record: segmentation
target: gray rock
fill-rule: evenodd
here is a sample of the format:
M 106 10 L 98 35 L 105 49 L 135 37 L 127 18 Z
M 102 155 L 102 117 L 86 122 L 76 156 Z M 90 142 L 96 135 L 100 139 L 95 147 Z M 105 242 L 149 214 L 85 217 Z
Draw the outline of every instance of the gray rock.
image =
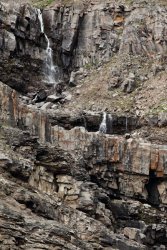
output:
M 122 81 L 122 79 L 120 69 L 115 68 L 113 69 L 112 70 L 110 74 L 110 80 L 108 89 L 111 90 L 115 88 L 119 87 Z
M 125 227 L 123 231 L 124 235 L 130 239 L 133 240 L 137 240 L 137 239 L 139 236 L 140 230 L 135 228 Z
M 42 110 L 50 109 L 51 108 L 53 104 L 51 102 L 47 102 L 41 107 L 41 111 Z
M 40 90 L 40 92 L 39 90 L 33 99 L 32 102 L 35 103 L 45 101 L 47 97 L 47 94 L 45 90 Z
M 129 73 L 128 79 L 127 77 L 123 82 L 121 86 L 122 90 L 127 93 L 131 93 L 135 88 L 136 87 L 135 76 L 133 73 Z
M 56 102 L 60 101 L 63 97 L 64 96 L 50 95 L 47 97 L 47 101 L 50 102 Z
M 13 52 L 15 50 L 16 46 L 16 40 L 14 34 L 10 32 L 6 31 L 5 30 L 4 37 L 4 50 L 11 52 Z
M 72 87 L 76 86 L 75 78 L 76 74 L 75 72 L 71 72 L 69 83 L 70 86 Z
M 158 126 L 162 127 L 167 125 L 167 113 L 165 112 L 161 112 L 160 114 L 159 112 L 158 119 Z
M 69 93 L 64 99 L 67 101 L 71 101 L 72 97 L 73 96 Z
M 120 49 L 120 54 L 125 54 L 140 55 L 147 56 L 148 54 L 153 55 L 157 55 L 157 51 L 161 54 L 166 51 L 166 45 L 162 45 L 164 44 L 164 40 L 163 31 L 164 23 L 166 23 L 167 17 L 166 13 L 163 15 L 159 14 L 163 12 L 163 7 L 158 6 L 154 7 L 157 5 L 151 6 L 152 5 L 148 6 L 144 5 L 140 12 L 139 10 L 138 12 L 138 7 L 132 11 L 128 18 L 126 19 L 125 26 L 121 42 Z M 148 8 L 153 10 L 152 11 L 152 20 L 154 20 L 155 24 L 155 26 L 151 26 L 148 21 L 149 17 L 148 16 Z M 142 20 L 145 20 L 145 25 L 143 25 Z M 157 41 L 161 41 L 161 43 L 157 45 Z M 152 35 L 157 38 L 153 39 Z M 157 16 L 159 16 L 158 20 Z M 151 39 L 149 38 L 152 37 Z

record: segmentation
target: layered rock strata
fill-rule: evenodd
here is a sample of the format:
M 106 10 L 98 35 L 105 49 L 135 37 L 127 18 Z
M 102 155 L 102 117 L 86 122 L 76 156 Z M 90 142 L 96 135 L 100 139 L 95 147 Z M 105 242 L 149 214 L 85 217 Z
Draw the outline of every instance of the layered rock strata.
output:
M 165 72 L 166 48 L 166 7 L 141 1 L 133 4 L 116 4 L 109 0 L 102 3 L 81 3 L 61 5 L 57 3 L 43 11 L 44 30 L 47 36 L 43 33 L 37 9 L 29 5 L 15 6 L 11 9 L 11 3 L 0 3 L 0 81 L 0 138 L 0 245 L 0 249 L 79 249 L 129 249 L 165 249 L 167 245 L 166 215 L 167 203 L 167 146 L 161 143 L 156 144 L 134 135 L 141 126 L 146 126 L 148 131 L 151 126 L 166 127 L 166 117 L 163 113 L 156 116 L 141 116 L 137 112 L 137 118 L 127 111 L 125 115 L 111 115 L 108 111 L 106 122 L 106 134 L 100 133 L 99 128 L 102 119 L 101 112 L 83 111 L 81 106 L 79 115 L 73 108 L 73 114 L 63 113 L 63 108 L 68 106 L 73 96 L 67 92 L 68 87 L 75 87 L 78 83 L 82 84 L 84 79 L 91 71 L 92 66 L 100 72 L 102 64 L 112 60 L 116 60 L 116 68 L 112 68 L 111 77 L 107 91 L 114 91 L 118 89 L 125 94 L 130 95 L 142 83 L 160 72 Z M 44 68 L 48 38 L 53 52 L 53 63 L 60 69 L 62 82 L 55 88 L 50 88 L 45 82 L 45 72 Z M 145 63 L 149 64 L 141 77 Z M 154 62 L 160 63 L 151 71 Z M 78 88 L 75 95 L 83 95 Z M 101 110 L 106 110 L 106 105 L 102 105 Z M 18 92 L 28 94 L 22 97 Z M 35 90 L 41 90 L 37 95 Z M 114 92 L 113 97 L 119 94 Z M 65 87 L 66 93 L 62 92 Z
M 6 216 L 11 217 L 12 212 L 19 223 L 18 211 L 13 211 L 14 202 L 22 204 L 26 207 L 24 213 L 19 210 L 23 220 L 22 225 L 27 236 L 27 230 L 34 230 L 34 226 L 38 224 L 38 228 L 44 228 L 41 235 L 50 235 L 53 229 L 56 239 L 48 242 L 45 236 L 45 241 L 39 240 L 40 250 L 46 243 L 46 249 L 51 249 L 55 246 L 59 249 L 65 249 L 67 243 L 67 249 L 102 249 L 109 247 L 120 249 L 125 247 L 135 249 L 147 249 L 147 246 L 165 244 L 164 232 L 166 220 L 165 212 L 160 212 L 149 205 L 140 202 L 148 203 L 166 210 L 166 164 L 167 150 L 166 146 L 152 144 L 143 140 L 127 139 L 120 136 L 105 135 L 97 132 L 87 132 L 84 128 L 80 127 L 67 130 L 56 125 L 52 127 L 46 114 L 42 111 L 32 110 L 25 105 L 21 103 L 16 92 L 5 85 L 1 84 L 1 109 L 2 159 L 2 195 L 6 197 L 1 209 L 3 222 L 1 229 L 6 238 L 2 238 L 2 246 L 13 246 L 17 249 L 18 244 L 28 250 L 35 241 L 28 237 L 24 237 L 22 233 L 18 233 L 18 226 L 14 238 L 10 238 L 4 227 L 8 228 Z M 162 233 L 152 238 L 152 230 L 158 230 L 152 225 L 156 222 Z M 122 231 L 125 226 L 132 228 L 136 232 L 133 237 L 127 230 Z M 70 238 L 64 238 L 75 226 L 76 230 Z M 37 222 L 36 216 L 43 216 L 44 224 Z M 56 241 L 59 229 L 63 230 L 60 237 L 61 243 Z M 54 223 L 55 219 L 60 223 L 58 228 Z M 91 224 L 87 232 L 87 223 Z M 140 200 L 135 202 L 129 199 L 135 199 Z M 123 235 L 128 235 L 129 241 Z M 8 198 L 11 204 L 9 209 Z M 115 235 L 111 230 L 117 231 Z M 10 185 L 14 188 L 11 192 Z M 22 132 L 17 128 L 23 128 Z M 49 219 L 54 220 L 50 224 Z M 20 180 L 24 183 L 22 187 Z M 24 209 L 20 207 L 15 210 Z M 27 214 L 29 208 L 31 213 Z M 66 211 L 66 216 L 62 214 Z M 130 219 L 132 224 L 128 224 Z M 48 223 L 52 226 L 48 228 Z M 44 198 L 40 197 L 43 193 Z M 37 239 L 39 236 L 36 231 Z M 121 232 L 122 236 L 117 234 Z
M 104 63 L 110 61 L 113 57 L 117 56 L 125 63 L 117 67 L 118 73 L 120 79 L 118 85 L 114 82 L 116 88 L 122 84 L 122 89 L 125 89 L 125 83 L 129 76 L 129 67 L 130 59 L 127 55 L 137 56 L 142 54 L 146 61 L 153 60 L 161 62 L 165 60 L 164 53 L 166 51 L 165 38 L 165 26 L 167 13 L 165 7 L 150 4 L 142 2 L 129 7 L 129 5 L 114 4 L 110 2 L 94 3 L 86 5 L 81 3 L 64 5 L 56 4 L 49 8 L 43 11 L 44 27 L 53 50 L 53 59 L 55 66 L 61 69 L 62 79 L 69 81 L 71 72 L 75 75 L 78 70 L 84 68 L 88 70 L 94 65 L 98 67 Z M 20 7 L 15 6 L 12 10 L 10 4 L 1 3 L 0 7 L 1 19 L 1 33 L 0 48 L 1 58 L 0 67 L 1 76 L 0 80 L 22 92 L 30 91 L 38 87 L 45 88 L 41 83 L 41 79 L 44 79 L 44 72 L 43 66 L 46 59 L 45 52 L 47 45 L 46 36 L 42 33 L 37 9 L 25 4 Z M 141 76 L 137 75 L 133 81 L 128 82 L 126 87 L 129 92 L 133 91 Z M 134 72 L 138 68 L 134 65 Z M 28 73 L 33 71 L 33 75 Z M 124 53 L 124 58 L 121 57 Z

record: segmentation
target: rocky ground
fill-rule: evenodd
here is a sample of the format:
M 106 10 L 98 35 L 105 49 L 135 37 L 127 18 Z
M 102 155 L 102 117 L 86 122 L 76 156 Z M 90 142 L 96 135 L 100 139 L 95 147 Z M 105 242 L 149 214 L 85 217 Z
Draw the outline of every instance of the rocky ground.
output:
M 1 138 L 0 142 L 1 184 L 1 204 L 0 208 L 1 222 L 0 228 L 2 249 L 148 249 L 152 248 L 159 249 L 165 249 L 166 241 L 166 170 L 167 147 L 149 143 L 141 139 L 126 139 L 121 136 L 104 135 L 96 132 L 88 132 L 82 127 L 66 130 L 60 127 L 51 125 L 49 120 L 45 113 L 31 108 L 20 102 L 19 97 L 13 90 L 1 83 Z M 29 127 L 29 132 L 25 129 Z
M 0 6 L 0 193 L 1 200 L 0 209 L 0 248 L 5 250 L 10 249 L 90 249 L 131 249 L 167 249 L 167 243 L 167 163 L 167 128 L 166 77 L 167 8 L 166 1 L 111 1 L 33 1 L 32 5 L 11 1 L 1 1 Z M 48 55 L 51 51 L 54 67 L 54 82 L 49 82 Z M 100 125 L 106 114 L 105 133 L 98 132 Z M 44 27 L 44 32 L 41 21 L 37 6 L 41 7 Z

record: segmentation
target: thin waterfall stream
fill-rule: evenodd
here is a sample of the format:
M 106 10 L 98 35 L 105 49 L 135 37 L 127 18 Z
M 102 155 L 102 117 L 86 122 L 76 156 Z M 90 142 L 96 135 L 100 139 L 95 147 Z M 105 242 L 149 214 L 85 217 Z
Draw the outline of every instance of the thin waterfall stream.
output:
M 47 79 L 50 84 L 55 84 L 55 74 L 56 72 L 55 67 L 53 61 L 53 53 L 52 49 L 50 45 L 50 41 L 47 35 L 45 34 L 44 29 L 44 25 L 43 20 L 42 13 L 40 9 L 37 9 L 38 18 L 40 23 L 41 34 L 42 33 L 43 33 L 47 42 L 46 55 L 45 64 L 45 68 Z
M 113 132 L 113 119 L 112 114 L 108 114 L 108 120 L 109 128 L 106 130 L 109 130 L 109 133 L 112 134 Z
M 106 134 L 107 130 L 107 126 L 106 122 L 107 118 L 107 113 L 105 112 L 103 112 L 103 119 L 101 123 L 99 128 L 99 132 L 104 133 L 102 134 Z

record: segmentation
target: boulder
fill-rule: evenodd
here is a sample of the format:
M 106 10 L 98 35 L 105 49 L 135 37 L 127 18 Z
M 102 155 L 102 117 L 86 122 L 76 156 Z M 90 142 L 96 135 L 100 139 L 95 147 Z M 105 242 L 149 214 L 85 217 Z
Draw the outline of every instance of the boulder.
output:
M 124 235 L 130 239 L 133 240 L 137 240 L 139 236 L 140 230 L 135 228 L 125 227 L 123 231 Z
M 158 126 L 162 127 L 167 126 L 167 112 L 160 112 L 158 116 Z
M 34 97 L 32 101 L 33 102 L 35 103 L 45 101 L 47 97 L 47 94 L 45 90 L 41 90 L 39 91 L 38 91 L 36 95 Z
M 76 86 L 75 78 L 76 74 L 75 72 L 71 72 L 69 83 L 70 86 L 72 87 Z
M 50 109 L 52 107 L 52 103 L 51 102 L 47 102 L 41 107 L 41 111 L 42 110 Z
M 54 103 L 59 101 L 64 98 L 63 97 L 63 96 L 58 95 L 60 96 L 56 95 L 52 94 L 54 95 L 49 95 L 47 98 L 48 103 L 49 102 L 53 102 Z
M 134 90 L 136 86 L 135 75 L 132 73 L 130 73 L 128 77 L 129 78 L 126 78 L 123 82 L 121 86 L 122 90 L 127 93 L 130 93 Z
M 110 74 L 110 78 L 109 83 L 108 90 L 113 90 L 114 88 L 118 88 L 120 85 L 122 81 L 122 79 L 120 69 L 115 68 L 113 69 L 112 70 Z

